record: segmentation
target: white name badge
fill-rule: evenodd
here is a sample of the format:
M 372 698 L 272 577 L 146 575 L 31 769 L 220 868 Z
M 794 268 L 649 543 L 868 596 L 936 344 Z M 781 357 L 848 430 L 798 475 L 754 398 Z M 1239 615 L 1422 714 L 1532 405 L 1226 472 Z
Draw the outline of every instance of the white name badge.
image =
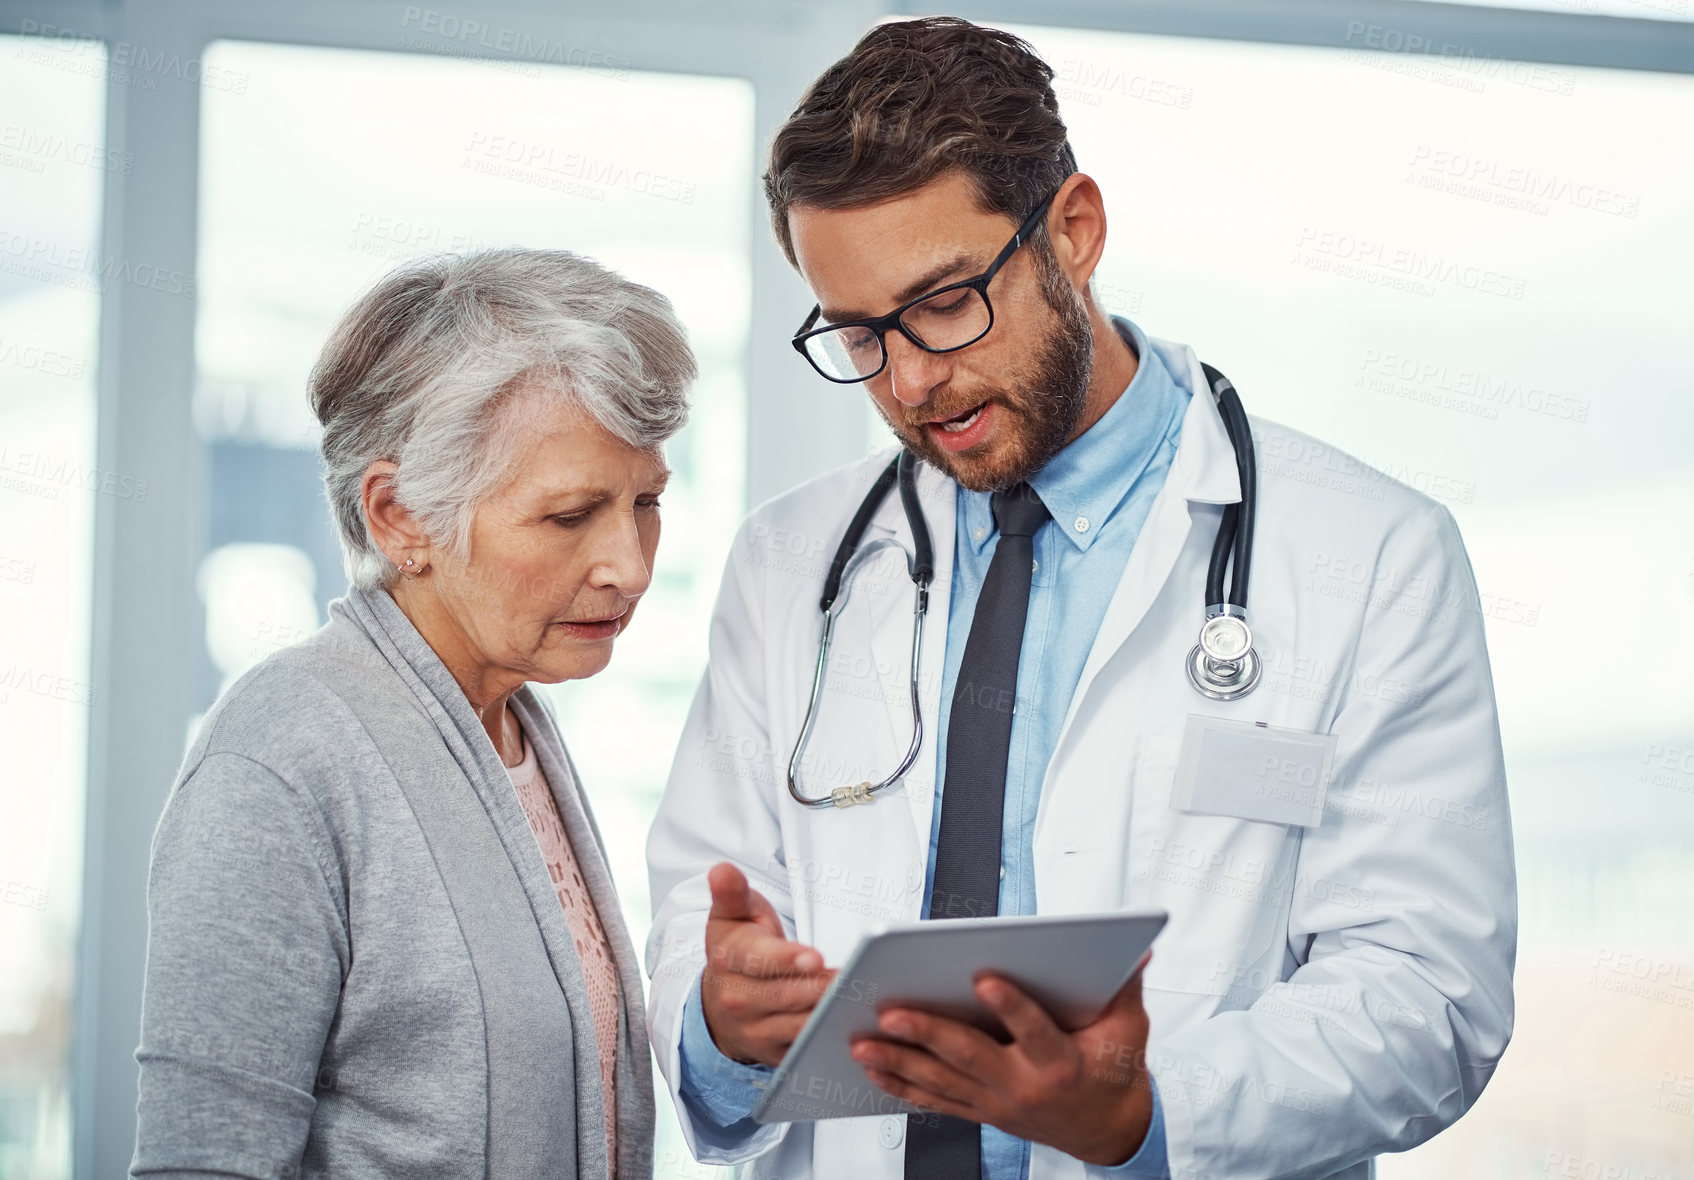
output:
M 1321 825 L 1337 737 L 1259 724 L 1189 715 L 1173 787 L 1172 806 L 1181 811 L 1301 826 Z

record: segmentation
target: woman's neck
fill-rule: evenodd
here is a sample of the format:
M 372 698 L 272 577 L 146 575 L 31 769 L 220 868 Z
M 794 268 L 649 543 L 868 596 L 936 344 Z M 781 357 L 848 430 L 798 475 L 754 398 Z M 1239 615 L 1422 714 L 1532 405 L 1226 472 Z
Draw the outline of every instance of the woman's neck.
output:
M 511 669 L 491 664 L 478 651 L 444 608 L 436 595 L 416 580 L 402 578 L 389 587 L 391 597 L 453 677 L 505 765 L 514 766 L 522 761 L 522 731 L 509 705 L 510 698 L 523 686 L 525 679 Z

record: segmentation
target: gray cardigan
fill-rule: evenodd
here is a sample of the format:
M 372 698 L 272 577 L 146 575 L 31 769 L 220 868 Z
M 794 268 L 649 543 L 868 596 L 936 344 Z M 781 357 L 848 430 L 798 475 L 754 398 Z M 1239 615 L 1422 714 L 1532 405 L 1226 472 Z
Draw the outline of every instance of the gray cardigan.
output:
M 504 766 L 455 680 L 387 593 L 354 592 L 331 605 L 331 622 L 308 641 L 270 657 L 232 686 L 207 716 L 186 758 L 155 835 L 148 898 L 150 922 L 141 1034 L 138 1136 L 131 1176 L 205 1174 L 259 1178 L 600 1178 L 608 1175 L 601 1077 L 586 988 L 569 924 Z M 612 947 L 624 1003 L 617 1068 L 619 1180 L 645 1180 L 652 1168 L 653 1096 L 639 968 L 594 824 L 550 714 L 526 686 L 511 702 L 534 745 Z

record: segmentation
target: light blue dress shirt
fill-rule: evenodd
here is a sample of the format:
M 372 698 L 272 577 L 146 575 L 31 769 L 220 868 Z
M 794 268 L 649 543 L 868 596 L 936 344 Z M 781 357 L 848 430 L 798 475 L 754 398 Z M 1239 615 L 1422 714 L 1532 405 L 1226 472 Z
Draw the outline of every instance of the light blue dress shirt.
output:
M 1140 329 L 1121 317 L 1114 322 L 1140 358 L 1136 374 L 1110 410 L 1029 481 L 1053 518 L 1034 537 L 1035 563 L 1020 661 L 1005 791 L 999 914 L 1024 916 L 1038 912 L 1033 861 L 1033 836 L 1043 779 L 1095 637 L 1137 538 L 1173 461 L 1190 393 L 1176 383 Z M 772 1071 L 731 1062 L 717 1050 L 704 1023 L 697 991 L 685 1006 L 681 1046 L 683 1100 L 721 1129 L 723 1147 L 747 1138 L 755 1126 L 748 1117 Z M 960 489 L 956 499 L 956 537 L 941 699 L 951 701 L 976 604 L 998 541 L 989 494 Z M 983 1180 L 1019 1180 L 1028 1175 L 1031 1144 L 992 1127 L 982 1127 Z M 1154 1086 L 1152 1126 L 1140 1150 L 1116 1172 L 1127 1177 L 1164 1176 L 1168 1170 L 1162 1103 Z M 943 708 L 936 738 L 937 784 L 923 912 L 927 916 L 938 842 L 949 713 Z

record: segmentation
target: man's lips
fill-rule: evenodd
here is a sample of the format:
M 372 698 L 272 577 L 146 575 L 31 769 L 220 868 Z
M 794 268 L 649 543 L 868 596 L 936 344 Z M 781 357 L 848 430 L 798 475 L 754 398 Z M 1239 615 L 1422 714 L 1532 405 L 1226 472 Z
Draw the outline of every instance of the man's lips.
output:
M 933 444 L 943 451 L 950 453 L 960 453 L 976 447 L 986 439 L 1001 411 L 997 403 L 989 400 L 952 417 L 932 419 L 923 424 L 923 429 Z
M 916 425 L 924 427 L 939 426 L 945 423 L 962 421 L 978 411 L 988 404 L 986 400 L 968 407 L 961 411 L 950 415 L 934 416 Z

